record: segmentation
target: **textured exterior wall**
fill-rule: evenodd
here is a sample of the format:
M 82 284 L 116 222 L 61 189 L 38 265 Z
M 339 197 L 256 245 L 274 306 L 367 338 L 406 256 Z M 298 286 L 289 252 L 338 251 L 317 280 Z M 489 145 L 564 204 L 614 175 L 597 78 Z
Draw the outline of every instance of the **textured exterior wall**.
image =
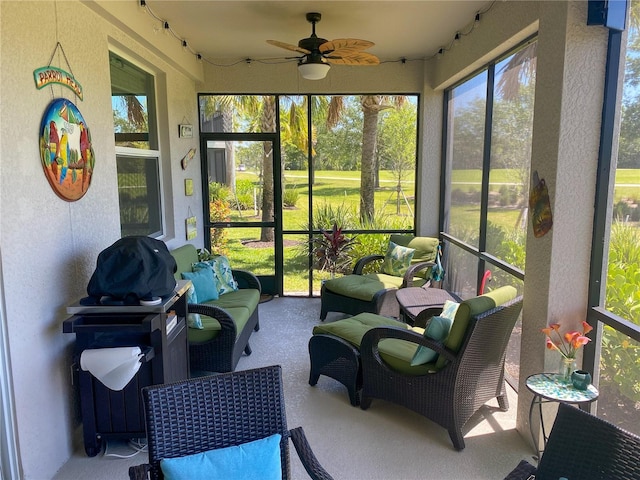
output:
M 184 178 L 191 177 L 198 186 L 201 175 L 196 161 L 183 173 L 178 163 L 191 147 L 197 147 L 197 110 L 194 81 L 148 51 L 79 2 L 27 1 L 2 1 L 0 5 L 1 102 L 0 161 L 0 238 L 5 317 L 9 343 L 20 457 L 25 479 L 49 479 L 79 445 L 73 443 L 80 421 L 76 396 L 70 384 L 70 354 L 74 336 L 62 333 L 61 323 L 67 317 L 65 307 L 86 294 L 86 285 L 93 271 L 98 253 L 120 237 L 118 200 L 108 57 L 109 45 L 116 45 L 152 65 L 159 75 L 160 120 L 163 146 L 167 148 L 162 168 L 167 182 L 165 193 L 168 215 L 169 245 L 185 242 L 184 220 L 190 207 L 193 212 L 200 212 L 201 196 L 197 188 L 193 197 L 184 197 Z M 69 203 L 58 198 L 47 182 L 41 165 L 38 142 L 41 117 L 53 97 L 67 97 L 78 106 L 90 129 L 96 161 L 91 187 L 81 200 Z M 72 72 L 84 88 L 84 100 L 75 99 L 72 90 L 57 86 L 36 90 L 32 71 L 47 64 L 58 40 L 62 45 L 71 68 L 58 53 L 51 64 Z M 186 117 L 196 129 L 193 140 L 177 139 L 177 126 Z

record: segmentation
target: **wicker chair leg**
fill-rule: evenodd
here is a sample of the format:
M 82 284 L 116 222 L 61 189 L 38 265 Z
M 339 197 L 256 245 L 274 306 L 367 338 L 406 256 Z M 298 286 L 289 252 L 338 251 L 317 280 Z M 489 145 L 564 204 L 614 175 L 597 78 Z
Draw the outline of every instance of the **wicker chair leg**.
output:
M 360 407 L 362 410 L 366 410 L 370 407 L 372 400 L 372 398 L 370 397 L 365 397 L 361 396 L 360 401 Z
M 508 411 L 509 407 L 509 402 L 506 394 L 502 395 L 499 395 L 497 398 L 500 410 L 505 412 Z
M 465 444 L 462 433 L 461 431 L 454 428 L 448 430 L 450 438 L 452 442 L 455 449 L 459 451 L 463 450 L 465 448 Z
M 244 352 L 247 356 L 252 354 L 252 350 L 248 342 L 245 347 Z

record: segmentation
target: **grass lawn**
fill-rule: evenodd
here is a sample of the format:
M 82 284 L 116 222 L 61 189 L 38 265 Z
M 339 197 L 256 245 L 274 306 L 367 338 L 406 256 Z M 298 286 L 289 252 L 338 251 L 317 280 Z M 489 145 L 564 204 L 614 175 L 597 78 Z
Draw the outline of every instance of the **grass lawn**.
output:
M 298 195 L 295 207 L 283 209 L 283 225 L 285 230 L 299 233 L 285 235 L 284 258 L 285 277 L 284 282 L 285 292 L 307 292 L 309 283 L 308 260 L 304 246 L 307 236 L 300 233 L 305 231 L 309 222 L 309 189 L 306 181 L 308 172 L 286 170 L 285 175 L 285 190 L 294 189 Z M 357 216 L 359 208 L 360 171 L 316 171 L 313 189 L 313 208 L 317 209 L 327 205 L 334 207 L 347 206 Z M 270 246 L 254 245 L 249 241 L 259 239 L 260 232 L 258 228 L 228 228 L 227 252 L 235 268 L 243 268 L 258 274 L 273 274 L 275 262 L 274 248 Z M 406 222 L 407 228 L 412 228 L 414 216 L 414 172 L 409 172 L 401 183 L 402 193 L 397 192 L 397 180 L 390 171 L 380 171 L 380 188 L 374 193 L 376 212 L 383 212 L 393 218 L 401 218 Z M 640 169 L 622 169 L 617 171 L 616 180 L 615 201 L 625 198 L 640 199 Z M 451 205 L 452 223 L 477 232 L 480 204 L 469 203 L 465 205 Z M 513 206 L 500 207 L 490 207 L 488 220 L 508 231 L 515 229 L 521 210 Z M 453 188 L 467 192 L 479 190 L 481 172 L 477 170 L 457 170 L 452 173 Z M 517 178 L 515 171 L 503 169 L 491 171 L 491 183 L 513 185 Z M 235 210 L 231 213 L 231 220 L 236 222 L 261 220 L 253 210 Z M 258 175 L 251 172 L 237 172 L 237 179 L 247 179 L 258 184 Z M 329 276 L 324 272 L 314 271 L 314 290 L 319 291 L 320 280 Z M 500 187 L 496 185 L 491 189 L 497 192 Z

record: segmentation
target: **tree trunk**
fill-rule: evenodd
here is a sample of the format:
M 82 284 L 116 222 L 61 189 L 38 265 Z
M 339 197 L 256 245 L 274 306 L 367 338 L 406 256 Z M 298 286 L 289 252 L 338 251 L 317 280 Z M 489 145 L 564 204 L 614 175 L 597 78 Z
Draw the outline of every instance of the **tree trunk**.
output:
M 360 218 L 364 221 L 373 219 L 375 212 L 374 202 L 375 180 L 375 159 L 377 136 L 378 115 L 380 106 L 380 96 L 365 96 L 362 101 L 362 107 L 364 116 L 363 121 L 363 136 L 361 166 L 360 209 Z
M 274 218 L 274 185 L 273 178 L 274 174 L 273 169 L 273 145 L 269 142 L 264 142 L 263 147 L 264 151 L 263 158 L 263 168 L 262 217 L 262 222 L 272 222 Z M 261 124 L 263 132 L 275 132 L 275 104 L 274 97 L 267 95 L 264 100 Z M 273 227 L 262 227 L 261 232 L 260 241 L 265 242 L 274 242 L 274 231 Z

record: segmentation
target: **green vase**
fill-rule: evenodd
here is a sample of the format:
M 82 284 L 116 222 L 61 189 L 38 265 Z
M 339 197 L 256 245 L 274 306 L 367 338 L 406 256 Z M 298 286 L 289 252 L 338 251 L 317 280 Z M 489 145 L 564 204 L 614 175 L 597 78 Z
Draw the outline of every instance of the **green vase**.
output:
M 573 358 L 568 358 L 561 356 L 560 361 L 558 373 L 558 378 L 560 382 L 567 383 L 571 383 L 571 377 L 572 373 L 576 370 L 576 360 Z

